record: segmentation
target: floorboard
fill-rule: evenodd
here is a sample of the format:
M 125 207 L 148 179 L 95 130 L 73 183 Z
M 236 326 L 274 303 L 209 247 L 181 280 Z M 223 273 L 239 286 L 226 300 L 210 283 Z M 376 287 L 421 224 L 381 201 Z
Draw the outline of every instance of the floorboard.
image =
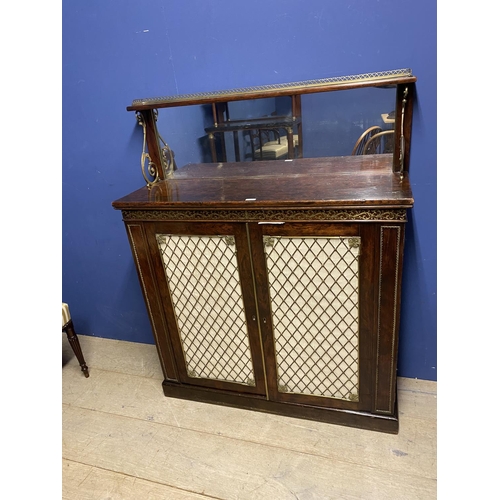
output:
M 437 383 L 399 378 L 400 433 L 393 435 L 164 397 L 161 385 L 162 376 L 155 346 L 80 336 L 81 343 L 90 373 L 88 380 L 81 373 L 77 362 L 63 339 L 63 498 L 80 499 L 193 498 L 254 499 L 324 499 L 334 498 L 357 499 L 436 499 L 436 415 Z

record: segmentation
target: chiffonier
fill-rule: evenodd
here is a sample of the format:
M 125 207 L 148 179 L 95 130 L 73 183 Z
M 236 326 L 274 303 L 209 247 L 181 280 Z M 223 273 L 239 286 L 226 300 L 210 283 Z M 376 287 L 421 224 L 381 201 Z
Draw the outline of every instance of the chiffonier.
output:
M 141 163 L 145 186 L 112 203 L 121 211 L 164 375 L 164 395 L 393 433 L 398 433 L 396 376 L 405 224 L 413 201 L 408 175 L 415 76 L 407 69 L 376 73 L 195 94 L 134 100 L 127 110 L 134 111 L 144 136 Z

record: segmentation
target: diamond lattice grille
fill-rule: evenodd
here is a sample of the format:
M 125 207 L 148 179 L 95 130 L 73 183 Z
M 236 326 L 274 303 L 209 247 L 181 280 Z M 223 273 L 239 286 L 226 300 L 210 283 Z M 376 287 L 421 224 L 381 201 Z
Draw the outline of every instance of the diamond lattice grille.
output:
M 357 401 L 358 397 L 358 261 L 360 239 L 343 237 L 313 238 L 264 237 L 270 288 L 273 326 L 277 361 L 279 391 L 336 398 Z
M 222 380 L 250 385 L 254 385 L 254 377 L 236 256 L 236 249 L 233 237 L 215 236 L 188 236 L 156 235 L 177 319 L 188 375 L 192 377 Z

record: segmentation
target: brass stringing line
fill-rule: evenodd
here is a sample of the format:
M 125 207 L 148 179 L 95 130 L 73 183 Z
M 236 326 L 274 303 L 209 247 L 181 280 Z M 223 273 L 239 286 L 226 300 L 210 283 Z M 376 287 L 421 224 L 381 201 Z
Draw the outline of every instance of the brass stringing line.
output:
M 393 319 L 392 346 L 391 351 L 391 364 L 390 387 L 391 387 L 389 399 L 389 411 L 391 411 L 393 402 L 392 399 L 392 390 L 394 379 L 393 375 L 394 371 L 395 352 L 396 328 L 397 306 L 398 279 L 399 271 L 399 254 L 400 250 L 401 228 L 398 226 L 388 226 L 391 227 L 396 227 L 398 232 L 397 240 L 397 244 L 395 278 L 394 298 Z
M 396 319 L 397 310 L 396 307 L 398 279 L 399 263 L 400 233 L 400 226 L 382 226 L 380 234 L 380 254 L 379 277 L 378 317 L 377 336 L 376 376 L 375 406 L 375 410 L 381 412 L 390 413 L 392 405 L 392 393 L 390 393 L 389 402 L 389 409 L 387 410 L 378 409 L 377 406 L 378 401 L 379 359 L 380 335 L 380 320 L 381 300 L 382 278 L 382 265 L 383 239 L 384 229 L 398 229 L 398 234 L 396 260 L 395 285 L 395 289 L 393 315 L 393 331 L 392 340 L 391 363 L 391 370 L 390 381 L 391 389 L 393 384 L 394 352 Z
M 404 156 L 405 141 L 404 138 L 404 123 L 405 107 L 407 100 L 406 100 L 408 93 L 408 87 L 406 87 L 404 91 L 402 105 L 402 111 L 400 131 L 400 178 L 403 179 Z
M 151 161 L 151 157 L 146 151 L 146 126 L 142 116 L 140 113 L 136 113 L 136 117 L 139 124 L 143 129 L 143 145 L 141 157 L 141 170 L 148 187 L 149 187 L 155 183 L 159 180 L 158 171 L 155 164 Z M 148 172 L 153 178 L 152 182 L 146 174 L 145 167 L 146 158 L 148 161 Z
M 377 327 L 377 338 L 376 361 L 375 386 L 375 399 L 374 403 L 375 411 L 377 411 L 378 395 L 379 371 L 379 362 L 380 340 L 380 320 L 381 300 L 382 278 L 382 266 L 383 244 L 383 232 L 384 226 L 382 226 L 380 230 L 380 253 L 379 258 L 378 295 Z

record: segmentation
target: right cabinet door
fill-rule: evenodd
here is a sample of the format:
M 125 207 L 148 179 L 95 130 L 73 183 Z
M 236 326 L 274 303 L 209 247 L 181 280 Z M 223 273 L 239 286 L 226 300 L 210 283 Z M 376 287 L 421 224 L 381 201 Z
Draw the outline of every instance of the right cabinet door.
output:
M 322 223 L 253 224 L 250 231 L 260 315 L 259 319 L 263 342 L 269 397 L 275 401 L 358 410 L 370 410 L 373 405 L 373 381 L 375 308 L 376 300 L 376 270 L 374 254 L 371 250 L 376 243 L 373 230 L 361 224 Z

